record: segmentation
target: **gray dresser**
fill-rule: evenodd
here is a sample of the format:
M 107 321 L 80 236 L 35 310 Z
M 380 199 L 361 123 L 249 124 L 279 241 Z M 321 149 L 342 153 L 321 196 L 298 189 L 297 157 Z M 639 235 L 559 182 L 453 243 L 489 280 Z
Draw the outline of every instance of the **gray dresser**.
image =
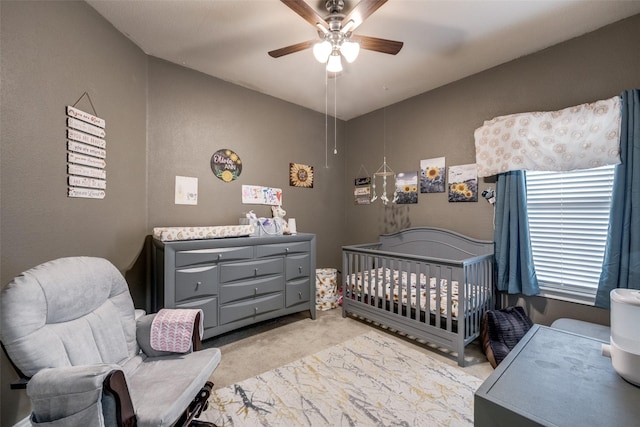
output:
M 638 426 L 640 418 L 640 388 L 625 381 L 614 371 L 610 359 L 601 355 L 603 341 L 561 330 L 535 324 L 474 394 L 474 425 L 478 427 L 547 426 L 575 427 L 582 426 L 608 426 L 625 427 Z
M 232 330 L 258 322 L 293 313 L 309 310 L 313 320 L 316 316 L 315 300 L 316 238 L 314 234 L 302 234 L 268 237 L 245 237 L 163 242 L 153 238 L 152 263 L 151 310 L 155 312 L 161 308 L 193 308 L 202 309 L 204 313 L 204 340 Z

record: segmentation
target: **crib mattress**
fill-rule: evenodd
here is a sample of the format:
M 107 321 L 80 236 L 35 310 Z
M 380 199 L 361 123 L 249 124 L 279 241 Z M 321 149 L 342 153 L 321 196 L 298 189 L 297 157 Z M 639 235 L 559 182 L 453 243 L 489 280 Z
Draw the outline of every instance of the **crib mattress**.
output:
M 351 290 L 357 294 L 381 298 L 406 305 L 409 300 L 412 308 L 417 308 L 419 300 L 419 309 L 433 313 L 439 312 L 443 316 L 448 316 L 448 284 L 446 279 L 441 279 L 438 287 L 438 280 L 434 277 L 427 278 L 425 274 L 418 275 L 387 268 L 378 268 L 351 275 L 348 282 L 351 286 Z M 451 281 L 451 315 L 454 319 L 458 317 L 458 281 Z M 440 304 L 438 308 L 438 296 Z
M 157 239 L 163 241 L 171 241 L 220 238 L 248 236 L 253 234 L 254 230 L 254 225 L 228 225 L 226 226 L 183 227 L 157 227 L 153 229 L 153 236 Z

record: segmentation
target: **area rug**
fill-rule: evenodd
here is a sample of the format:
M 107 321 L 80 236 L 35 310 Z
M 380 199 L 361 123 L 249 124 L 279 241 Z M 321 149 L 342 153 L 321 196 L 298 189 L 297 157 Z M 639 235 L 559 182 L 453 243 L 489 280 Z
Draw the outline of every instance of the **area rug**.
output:
M 473 426 L 473 394 L 483 381 L 467 373 L 459 367 L 446 364 L 381 334 L 372 331 L 307 357 L 241 382 L 212 392 L 209 402 L 209 408 L 200 418 L 224 426 Z

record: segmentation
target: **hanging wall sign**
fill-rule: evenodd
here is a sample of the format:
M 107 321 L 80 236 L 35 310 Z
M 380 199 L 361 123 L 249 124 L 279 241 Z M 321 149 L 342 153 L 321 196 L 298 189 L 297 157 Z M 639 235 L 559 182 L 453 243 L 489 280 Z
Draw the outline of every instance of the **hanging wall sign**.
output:
M 355 178 L 354 183 L 355 184 L 354 191 L 354 198 L 355 204 L 359 205 L 363 205 L 370 204 L 371 196 L 371 176 L 361 177 Z
M 238 155 L 230 149 L 221 149 L 214 153 L 211 158 L 211 168 L 216 177 L 226 182 L 230 182 L 238 178 L 242 170 L 242 162 Z
M 68 197 L 102 199 L 106 196 L 106 179 L 106 161 L 105 120 L 71 106 L 66 106 L 67 146 Z M 81 98 L 89 95 L 85 92 Z M 89 97 L 89 102 L 93 105 Z

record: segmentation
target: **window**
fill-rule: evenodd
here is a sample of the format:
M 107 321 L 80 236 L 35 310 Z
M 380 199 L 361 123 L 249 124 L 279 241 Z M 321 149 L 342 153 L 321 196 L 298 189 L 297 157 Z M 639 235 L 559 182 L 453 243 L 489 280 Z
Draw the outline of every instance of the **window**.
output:
M 588 302 L 593 303 L 600 276 L 606 243 L 615 165 L 591 169 L 567 172 L 526 172 L 528 215 L 534 265 L 541 290 L 546 296 L 579 302 Z

